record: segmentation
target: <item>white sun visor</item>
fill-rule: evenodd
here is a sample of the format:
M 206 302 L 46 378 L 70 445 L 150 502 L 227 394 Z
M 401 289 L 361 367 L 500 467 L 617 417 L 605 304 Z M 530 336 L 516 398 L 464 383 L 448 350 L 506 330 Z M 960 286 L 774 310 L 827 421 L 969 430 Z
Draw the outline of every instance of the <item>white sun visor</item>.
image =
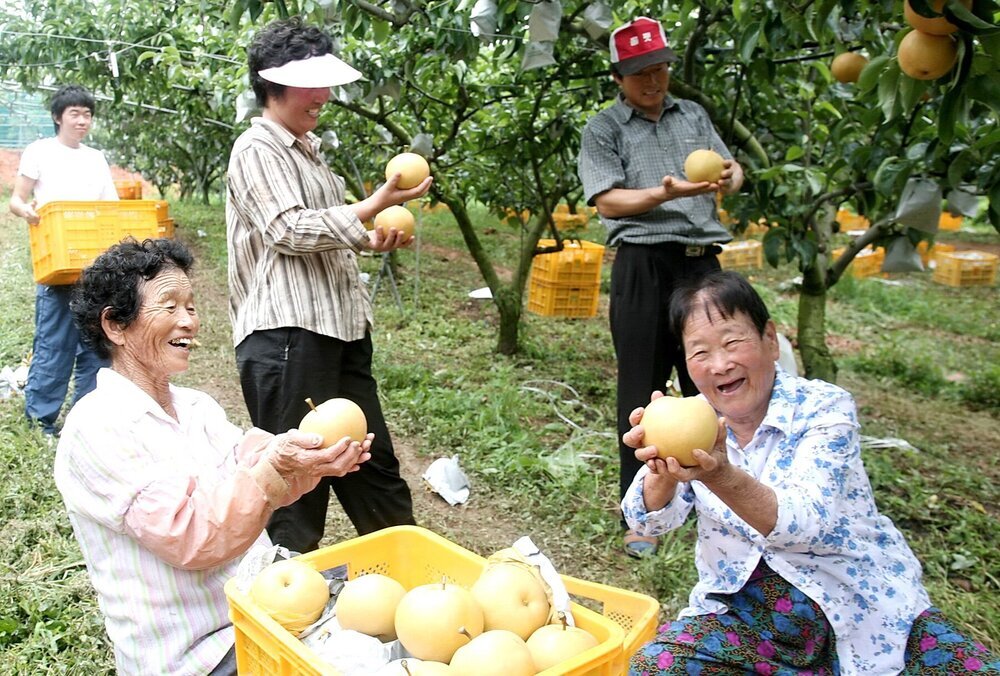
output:
M 258 73 L 260 77 L 271 82 L 287 86 L 305 88 L 318 88 L 338 86 L 352 82 L 362 77 L 361 73 L 332 54 L 325 54 L 320 56 L 309 57 L 301 60 L 291 61 L 281 66 L 262 70 Z

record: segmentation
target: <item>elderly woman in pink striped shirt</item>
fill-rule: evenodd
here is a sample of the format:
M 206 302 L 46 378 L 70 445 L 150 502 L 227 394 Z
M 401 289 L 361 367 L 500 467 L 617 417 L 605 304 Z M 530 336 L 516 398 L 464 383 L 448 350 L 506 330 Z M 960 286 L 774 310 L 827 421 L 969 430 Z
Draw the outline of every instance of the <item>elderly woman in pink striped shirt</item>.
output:
M 186 370 L 199 323 L 189 272 L 193 257 L 181 243 L 162 238 L 143 242 L 125 241 L 102 254 L 84 273 L 70 307 L 85 339 L 112 366 L 97 373 L 97 388 L 78 402 L 67 417 L 56 455 L 55 476 L 100 603 L 120 674 L 235 674 L 234 637 L 223 587 L 251 545 L 271 545 L 264 528 L 273 510 L 296 500 L 325 476 L 341 476 L 357 470 L 370 456 L 371 433 L 362 444 L 345 438 L 323 449 L 321 437 L 292 430 L 276 436 L 255 428 L 245 433 L 229 422 L 219 404 L 203 392 L 172 385 L 170 379 Z

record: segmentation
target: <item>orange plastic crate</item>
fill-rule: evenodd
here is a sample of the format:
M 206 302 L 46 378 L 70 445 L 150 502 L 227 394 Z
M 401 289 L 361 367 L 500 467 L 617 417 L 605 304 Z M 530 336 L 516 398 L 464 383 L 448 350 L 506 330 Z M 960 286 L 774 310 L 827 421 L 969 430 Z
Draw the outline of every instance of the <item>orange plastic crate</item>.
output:
M 138 200 L 142 199 L 142 183 L 138 180 L 115 180 L 114 183 L 119 199 L 124 200 Z
M 346 564 L 349 579 L 371 573 L 380 573 L 396 579 L 407 589 L 443 580 L 470 588 L 485 567 L 485 559 L 428 530 L 414 526 L 397 526 L 353 539 L 303 555 L 301 560 L 321 571 Z M 599 645 L 551 669 L 539 673 L 545 676 L 568 675 L 611 676 L 623 673 L 626 661 L 625 648 L 634 650 L 654 635 L 659 607 L 658 602 L 651 597 L 563 576 L 567 589 L 574 597 L 602 605 L 603 613 L 598 613 L 574 602 L 573 613 L 578 625 L 595 635 Z M 240 675 L 270 676 L 335 675 L 339 673 L 259 609 L 231 580 L 225 588 L 235 629 L 237 664 Z
M 989 252 L 971 251 L 940 253 L 936 258 L 936 265 L 932 278 L 934 282 L 956 287 L 975 286 L 991 286 L 996 283 L 998 266 L 998 256 Z
M 29 228 L 29 236 L 35 282 L 53 285 L 75 283 L 83 269 L 105 250 L 128 236 L 132 236 L 139 240 L 160 237 L 160 225 L 157 219 L 157 207 L 154 201 L 131 200 L 127 201 L 63 201 L 47 203 L 39 209 L 40 223 Z
M 763 268 L 763 251 L 762 242 L 755 240 L 744 240 L 721 245 L 723 250 L 718 256 L 721 266 L 726 269 L 749 268 Z
M 953 215 L 946 211 L 941 213 L 939 220 L 939 230 L 952 231 L 959 231 L 964 220 L 963 215 Z
M 175 233 L 175 223 L 173 218 L 167 218 L 158 221 L 158 237 L 165 238 L 173 238 Z

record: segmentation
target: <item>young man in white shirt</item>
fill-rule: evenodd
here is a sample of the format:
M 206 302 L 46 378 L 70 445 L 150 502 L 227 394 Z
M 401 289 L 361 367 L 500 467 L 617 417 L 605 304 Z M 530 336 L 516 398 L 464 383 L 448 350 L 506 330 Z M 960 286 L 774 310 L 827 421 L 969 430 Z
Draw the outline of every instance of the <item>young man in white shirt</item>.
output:
M 56 91 L 51 100 L 50 108 L 56 132 L 56 136 L 32 142 L 23 152 L 9 205 L 10 211 L 34 227 L 39 223 L 38 209 L 48 202 L 60 200 L 89 201 L 118 199 L 108 163 L 101 152 L 81 143 L 91 128 L 96 101 L 89 91 L 77 85 L 66 85 Z M 58 434 L 57 421 L 72 377 L 74 381 L 73 403 L 94 388 L 98 369 L 107 364 L 81 343 L 69 309 L 71 285 L 39 285 L 36 289 L 35 328 L 33 351 L 25 393 L 27 418 L 31 424 L 40 426 L 45 435 Z

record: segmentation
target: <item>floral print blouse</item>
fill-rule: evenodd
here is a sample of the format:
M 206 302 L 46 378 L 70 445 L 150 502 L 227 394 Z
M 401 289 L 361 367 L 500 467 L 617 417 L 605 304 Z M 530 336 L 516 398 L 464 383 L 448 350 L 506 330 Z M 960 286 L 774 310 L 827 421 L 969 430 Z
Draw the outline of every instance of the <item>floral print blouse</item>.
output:
M 845 390 L 826 382 L 795 377 L 778 368 L 767 414 L 748 445 L 741 449 L 730 430 L 727 441 L 729 461 L 775 491 L 779 513 L 775 528 L 767 537 L 754 530 L 701 482 L 680 483 L 672 500 L 661 510 L 646 513 L 642 495 L 646 466 L 639 471 L 621 504 L 628 525 L 642 535 L 661 535 L 681 526 L 692 508 L 696 509 L 698 526 L 696 561 L 699 578 L 680 617 L 727 612 L 726 604 L 714 594 L 731 594 L 742 588 L 762 558 L 776 572 L 819 604 L 834 630 L 842 675 L 897 673 L 903 666 L 904 647 L 914 619 L 931 604 L 922 583 L 920 564 L 891 520 L 879 514 L 860 454 L 859 427 L 853 398 Z

